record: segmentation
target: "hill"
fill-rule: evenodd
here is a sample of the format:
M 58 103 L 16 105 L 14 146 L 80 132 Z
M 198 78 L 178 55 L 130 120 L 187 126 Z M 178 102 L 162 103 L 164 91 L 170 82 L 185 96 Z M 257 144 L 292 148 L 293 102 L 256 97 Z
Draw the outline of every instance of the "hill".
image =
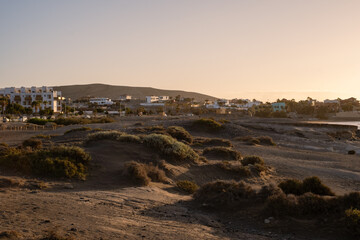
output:
M 194 92 L 189 92 L 177 90 L 165 90 L 147 87 L 137 87 L 121 86 L 117 86 L 102 84 L 88 84 L 86 85 L 77 85 L 59 86 L 55 86 L 54 90 L 62 92 L 62 96 L 69 97 L 74 100 L 85 96 L 104 97 L 108 97 L 112 99 L 118 99 L 120 95 L 126 94 L 130 95 L 134 98 L 145 99 L 145 96 L 156 95 L 164 95 L 174 97 L 181 94 L 181 97 L 189 98 L 193 98 L 199 101 L 204 101 L 205 99 L 212 100 L 216 99 L 215 97 L 207 95 Z

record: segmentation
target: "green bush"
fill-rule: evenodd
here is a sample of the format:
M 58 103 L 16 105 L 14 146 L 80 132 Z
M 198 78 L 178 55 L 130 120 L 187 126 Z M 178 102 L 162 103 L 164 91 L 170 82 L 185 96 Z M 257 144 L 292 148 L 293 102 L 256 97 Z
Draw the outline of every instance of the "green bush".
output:
M 220 123 L 212 119 L 198 119 L 200 120 L 195 120 L 193 123 L 193 127 L 197 130 L 201 131 L 216 132 L 222 129 L 224 127 Z
M 79 128 L 76 128 L 68 130 L 63 134 L 68 134 L 74 132 L 84 131 L 88 131 L 93 130 L 91 128 L 87 127 L 83 127 Z
M 231 208 L 241 206 L 241 204 L 247 201 L 256 197 L 256 193 L 250 186 L 243 182 L 227 181 L 218 180 L 218 181 L 211 182 L 204 185 L 197 190 L 194 195 L 194 200 L 206 206 L 222 209 L 227 208 Z
M 190 133 L 183 128 L 184 127 L 175 126 L 171 126 L 167 128 L 166 132 L 171 136 L 179 141 L 182 141 L 187 143 L 190 144 L 193 142 L 193 138 Z
M 172 137 L 160 134 L 152 134 L 145 136 L 143 139 L 144 144 L 153 149 L 165 157 L 167 157 L 173 160 L 180 161 L 187 161 L 196 162 L 199 158 L 198 154 L 194 152 L 194 150 L 186 144 L 179 142 L 173 138 Z
M 28 139 L 24 141 L 23 140 L 22 147 L 27 148 L 25 147 L 29 147 L 33 149 L 38 149 L 42 148 L 42 141 L 38 139 L 35 139 L 32 138 Z
M 284 181 L 279 184 L 279 187 L 285 192 L 283 193 L 290 194 L 301 195 L 307 192 L 312 192 L 310 193 L 321 195 L 333 196 L 335 195 L 331 190 L 330 188 L 323 184 L 319 178 L 317 177 L 308 177 L 310 178 L 305 178 L 302 182 L 298 180 L 292 179 Z
M 359 235 L 360 233 L 360 210 L 351 208 L 345 211 L 345 222 L 348 229 L 355 235 Z
M 265 164 L 263 159 L 261 157 L 255 156 L 247 156 L 242 159 L 241 163 L 245 166 L 250 165 L 248 164 L 254 165 L 258 164 L 259 165 L 263 165 Z
M 240 160 L 241 158 L 241 154 L 237 151 L 229 148 L 223 147 L 207 147 L 209 148 L 205 148 L 203 152 L 203 155 L 211 155 L 211 156 L 229 160 Z
M 71 147 L 60 146 L 52 148 L 37 150 L 33 151 L 33 150 L 9 148 L 0 155 L 0 166 L 8 168 L 25 174 L 38 176 L 60 178 L 74 178 L 85 179 L 87 174 L 87 167 L 91 159 L 90 155 L 88 154 L 82 149 L 78 147 Z
M 191 181 L 183 180 L 184 181 L 180 181 L 176 182 L 177 187 L 181 190 L 187 193 L 191 194 L 195 193 L 198 188 L 199 188 L 197 184 Z

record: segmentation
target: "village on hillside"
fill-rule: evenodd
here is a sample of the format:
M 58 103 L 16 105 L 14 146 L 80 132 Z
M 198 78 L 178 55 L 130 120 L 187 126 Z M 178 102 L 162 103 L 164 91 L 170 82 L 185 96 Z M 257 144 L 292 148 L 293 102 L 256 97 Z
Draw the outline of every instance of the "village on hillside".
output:
M 86 96 L 76 99 L 71 99 L 62 95 L 61 91 L 56 91 L 51 87 L 42 86 L 44 87 L 18 88 L 12 87 L 0 89 L 0 105 L 3 118 L 3 122 L 12 121 L 26 121 L 31 118 L 54 119 L 60 117 L 98 118 L 112 116 L 129 116 L 133 115 L 140 116 L 148 115 L 171 116 L 184 115 L 188 116 L 210 114 L 232 114 L 243 116 L 269 118 L 288 118 L 314 120 L 319 119 L 356 119 L 360 117 L 360 102 L 355 98 L 318 101 L 309 97 L 307 99 L 298 101 L 285 99 L 279 99 L 275 102 L 262 102 L 255 99 L 223 99 L 199 101 L 193 98 L 185 98 L 180 95 L 174 96 L 144 96 L 144 98 L 135 98 L 130 95 L 123 93 L 119 93 L 118 99 L 111 99 L 105 96 Z

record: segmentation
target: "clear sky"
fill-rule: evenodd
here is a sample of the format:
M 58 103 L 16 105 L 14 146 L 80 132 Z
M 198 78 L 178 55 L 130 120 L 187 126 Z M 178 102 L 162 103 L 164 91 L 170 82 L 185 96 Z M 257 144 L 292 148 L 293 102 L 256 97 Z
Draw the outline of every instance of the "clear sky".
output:
M 299 99 L 309 96 L 320 99 L 339 97 L 360 97 L 360 0 L 183 0 L 179 1 L 171 0 L 57 0 L 0 0 L 0 87 L 19 86 L 63 85 L 97 83 L 132 86 L 145 86 L 166 89 L 173 89 L 199 92 L 225 98 L 257 98 L 263 100 L 272 100 L 278 97 L 283 97 Z

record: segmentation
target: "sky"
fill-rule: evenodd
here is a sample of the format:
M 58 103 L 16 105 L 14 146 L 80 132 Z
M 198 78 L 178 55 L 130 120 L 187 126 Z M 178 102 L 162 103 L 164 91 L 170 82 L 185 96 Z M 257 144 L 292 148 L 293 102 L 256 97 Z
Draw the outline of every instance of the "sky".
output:
M 334 98 L 360 97 L 360 1 L 356 0 L 205 0 L 58 0 L 0 0 L 0 87 L 41 86 L 52 86 L 95 83 L 102 83 L 115 85 L 148 87 L 199 92 L 221 98 L 255 98 L 265 101 L 279 98 L 304 99 L 309 96 L 317 99 Z

